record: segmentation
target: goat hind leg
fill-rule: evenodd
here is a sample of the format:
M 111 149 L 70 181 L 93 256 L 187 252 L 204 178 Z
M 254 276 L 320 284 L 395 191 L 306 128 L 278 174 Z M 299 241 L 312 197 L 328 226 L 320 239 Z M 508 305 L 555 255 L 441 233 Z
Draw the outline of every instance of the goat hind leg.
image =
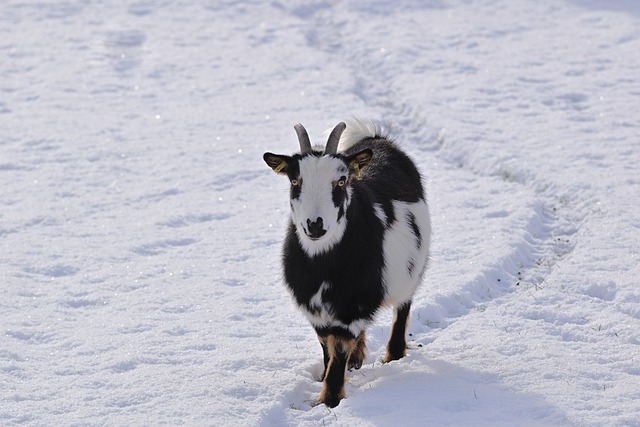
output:
M 394 322 L 390 338 L 387 347 L 387 352 L 384 361 L 386 363 L 394 360 L 398 360 L 405 356 L 406 352 L 406 340 L 405 335 L 410 311 L 411 301 L 407 302 L 395 307 L 394 318 Z

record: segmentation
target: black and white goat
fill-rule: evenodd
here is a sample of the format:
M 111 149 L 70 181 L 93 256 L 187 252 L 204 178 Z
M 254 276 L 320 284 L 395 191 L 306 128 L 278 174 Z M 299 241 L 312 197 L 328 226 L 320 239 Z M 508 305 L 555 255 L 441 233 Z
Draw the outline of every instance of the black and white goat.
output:
M 404 357 L 406 348 L 405 334 L 412 298 L 421 281 L 428 260 L 431 230 L 429 212 L 420 174 L 414 164 L 374 123 L 355 119 L 347 126 L 343 121 L 332 130 L 324 151 L 312 148 L 307 132 L 301 124 L 295 126 L 301 149 L 300 154 L 289 155 L 264 154 L 264 160 L 276 173 L 288 176 L 291 185 L 290 192 L 291 217 L 283 247 L 283 264 L 285 281 L 296 303 L 315 329 L 323 350 L 324 362 L 323 387 L 318 399 L 330 407 L 336 407 L 344 396 L 345 368 L 361 368 L 366 353 L 365 330 L 382 306 L 394 307 L 394 321 L 384 361 L 388 362 Z

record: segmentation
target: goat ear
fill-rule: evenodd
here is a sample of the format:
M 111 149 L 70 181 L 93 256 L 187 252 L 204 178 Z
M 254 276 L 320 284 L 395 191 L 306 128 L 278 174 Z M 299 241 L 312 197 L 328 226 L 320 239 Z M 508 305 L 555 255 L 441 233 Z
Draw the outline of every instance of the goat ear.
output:
M 268 152 L 263 155 L 263 158 L 267 165 L 275 172 L 279 174 L 286 174 L 291 161 L 291 157 L 282 155 L 278 155 Z
M 373 155 L 372 149 L 366 149 L 346 158 L 348 161 L 350 175 L 358 180 L 362 179 L 362 172 L 366 167 L 369 163 Z

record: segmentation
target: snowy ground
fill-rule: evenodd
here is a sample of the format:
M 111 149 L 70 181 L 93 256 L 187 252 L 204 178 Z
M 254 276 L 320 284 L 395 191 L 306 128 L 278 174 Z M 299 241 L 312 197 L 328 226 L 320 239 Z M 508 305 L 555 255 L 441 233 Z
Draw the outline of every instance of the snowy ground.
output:
M 249 425 L 640 426 L 640 173 L 640 6 L 632 0 L 464 0 L 286 1 L 48 1 L 4 0 L 0 5 L 0 317 L 0 425 Z M 370 332 L 369 356 L 361 370 L 348 374 L 347 398 L 333 411 L 312 402 L 320 389 L 321 350 L 310 327 L 292 305 L 280 279 L 279 250 L 287 214 L 287 185 L 262 163 L 263 151 L 293 152 L 297 145 L 293 124 L 303 122 L 314 139 L 352 113 L 380 120 L 416 160 L 426 176 L 434 230 L 432 265 L 415 300 L 409 329 L 412 347 L 404 360 L 381 365 L 391 314 L 384 311 Z

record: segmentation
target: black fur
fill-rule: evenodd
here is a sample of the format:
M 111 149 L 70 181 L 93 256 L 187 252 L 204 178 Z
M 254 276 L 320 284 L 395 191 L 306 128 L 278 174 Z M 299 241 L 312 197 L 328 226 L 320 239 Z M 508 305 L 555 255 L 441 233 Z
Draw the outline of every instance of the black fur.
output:
M 420 174 L 412 160 L 391 141 L 385 138 L 377 137 L 373 138 L 366 138 L 350 147 L 344 154 L 348 156 L 369 148 L 373 151 L 373 156 L 361 181 L 356 181 L 352 183 L 354 190 L 366 192 L 373 203 L 384 203 L 388 204 L 393 200 L 414 203 L 424 199 L 424 191 Z M 387 213 L 387 207 L 384 212 Z
M 284 244 L 283 261 L 285 280 L 298 304 L 313 312 L 310 302 L 324 281 L 332 285 L 323 293 L 323 300 L 329 302 L 333 308 L 333 315 L 342 323 L 347 325 L 358 320 L 371 320 L 380 307 L 384 297 L 384 287 L 382 280 L 384 230 L 396 221 L 392 204 L 394 200 L 414 203 L 424 199 L 424 192 L 419 172 L 412 161 L 390 141 L 384 138 L 367 138 L 354 145 L 341 157 L 345 158 L 368 148 L 373 151 L 373 156 L 364 173 L 362 180 L 351 179 L 352 199 L 346 213 L 348 225 L 342 240 L 328 252 L 310 258 L 303 249 L 298 239 L 294 224 L 290 222 Z M 326 328 L 315 328 L 319 336 L 334 334 L 356 338 L 347 329 L 326 326 Z M 381 223 L 374 210 L 374 204 L 381 205 L 387 217 L 386 225 Z M 337 206 L 342 203 L 341 197 L 346 197 L 346 191 L 336 186 L 333 198 Z M 293 179 L 297 178 L 298 162 L 293 162 L 288 171 L 289 177 Z M 420 233 L 413 217 L 410 222 L 420 246 Z
M 329 301 L 338 320 L 347 325 L 357 320 L 371 320 L 380 307 L 384 296 L 382 277 L 383 260 L 382 249 L 384 230 L 395 221 L 392 201 L 396 200 L 413 203 L 425 198 L 420 175 L 413 162 L 389 140 L 382 138 L 367 138 L 355 144 L 341 157 L 345 157 L 368 148 L 373 151 L 373 156 L 361 180 L 351 179 L 352 199 L 346 214 L 348 225 L 342 240 L 329 251 L 311 258 L 302 249 L 293 223 L 289 224 L 282 257 L 286 284 L 291 290 L 297 303 L 313 312 L 310 301 L 325 281 L 332 284 L 325 292 L 322 300 Z M 348 330 L 337 330 L 328 327 L 315 329 L 321 337 L 332 334 L 354 337 Z M 373 208 L 374 204 L 381 205 L 387 217 L 387 224 L 381 224 Z M 297 179 L 299 170 L 297 161 L 291 163 L 287 173 L 291 179 Z M 334 203 L 347 194 L 343 189 L 337 187 L 334 191 Z M 419 242 L 420 234 L 413 218 L 412 226 Z M 297 195 L 294 186 L 291 196 Z
M 422 239 L 420 230 L 416 222 L 416 220 L 415 216 L 411 213 L 409 213 L 408 216 L 408 220 L 411 227 L 414 235 L 416 238 L 416 244 L 417 248 L 420 248 L 422 243 Z
M 290 288 L 297 303 L 313 312 L 310 301 L 325 281 L 332 285 L 323 292 L 323 300 L 329 302 L 333 308 L 333 315 L 342 323 L 347 325 L 361 319 L 371 320 L 383 302 L 384 292 L 382 280 L 383 255 L 382 246 L 383 227 L 372 208 L 363 202 L 361 193 L 354 191 L 350 206 L 346 213 L 348 226 L 341 241 L 328 252 L 310 258 L 300 245 L 294 224 L 290 222 L 284 246 L 283 259 L 285 282 Z M 343 328 L 330 328 L 328 324 L 326 328 L 315 328 L 319 336 L 336 335 L 355 338 L 354 334 Z
M 347 184 L 343 187 L 335 185 L 332 195 L 334 205 L 339 208 L 338 219 L 346 216 L 347 226 L 342 239 L 326 252 L 310 257 L 300 243 L 295 226 L 290 219 L 283 247 L 282 258 L 285 282 L 298 305 L 313 315 L 318 314 L 320 309 L 312 301 L 324 283 L 328 283 L 321 296 L 335 322 L 324 325 L 313 324 L 322 345 L 325 370 L 323 377 L 326 393 L 322 392 L 326 404 L 332 407 L 338 404 L 343 391 L 344 371 L 349 355 L 328 347 L 328 343 L 335 339 L 344 340 L 354 343 L 359 333 L 364 341 L 364 331 L 358 331 L 359 327 L 371 321 L 384 302 L 386 289 L 383 280 L 383 270 L 385 263 L 383 248 L 385 230 L 393 225 L 397 218 L 393 205 L 394 200 L 413 204 L 424 200 L 424 191 L 420 174 L 412 161 L 389 140 L 381 136 L 364 139 L 350 147 L 345 153 L 333 155 L 344 160 L 347 167 L 352 156 L 370 149 L 373 154 L 363 171 L 361 181 L 357 176 L 345 177 L 352 189 L 347 211 L 342 208 L 348 196 Z M 411 301 L 396 309 L 396 319 L 387 350 L 387 361 L 403 357 L 406 347 L 405 332 Z M 290 180 L 298 179 L 300 155 L 287 157 L 287 174 Z M 412 214 L 407 218 L 416 239 L 416 244 L 419 249 L 423 239 L 415 218 Z M 301 188 L 291 185 L 291 199 L 299 197 Z M 380 206 L 386 217 L 383 221 L 376 213 L 375 205 Z M 358 360 L 353 360 L 350 366 L 357 368 L 363 363 L 360 355 Z M 408 271 L 414 270 L 414 260 L 409 260 Z M 349 329 L 354 322 L 360 322 L 359 326 Z M 318 151 L 306 155 L 321 156 Z M 335 320 L 344 325 L 336 325 Z

